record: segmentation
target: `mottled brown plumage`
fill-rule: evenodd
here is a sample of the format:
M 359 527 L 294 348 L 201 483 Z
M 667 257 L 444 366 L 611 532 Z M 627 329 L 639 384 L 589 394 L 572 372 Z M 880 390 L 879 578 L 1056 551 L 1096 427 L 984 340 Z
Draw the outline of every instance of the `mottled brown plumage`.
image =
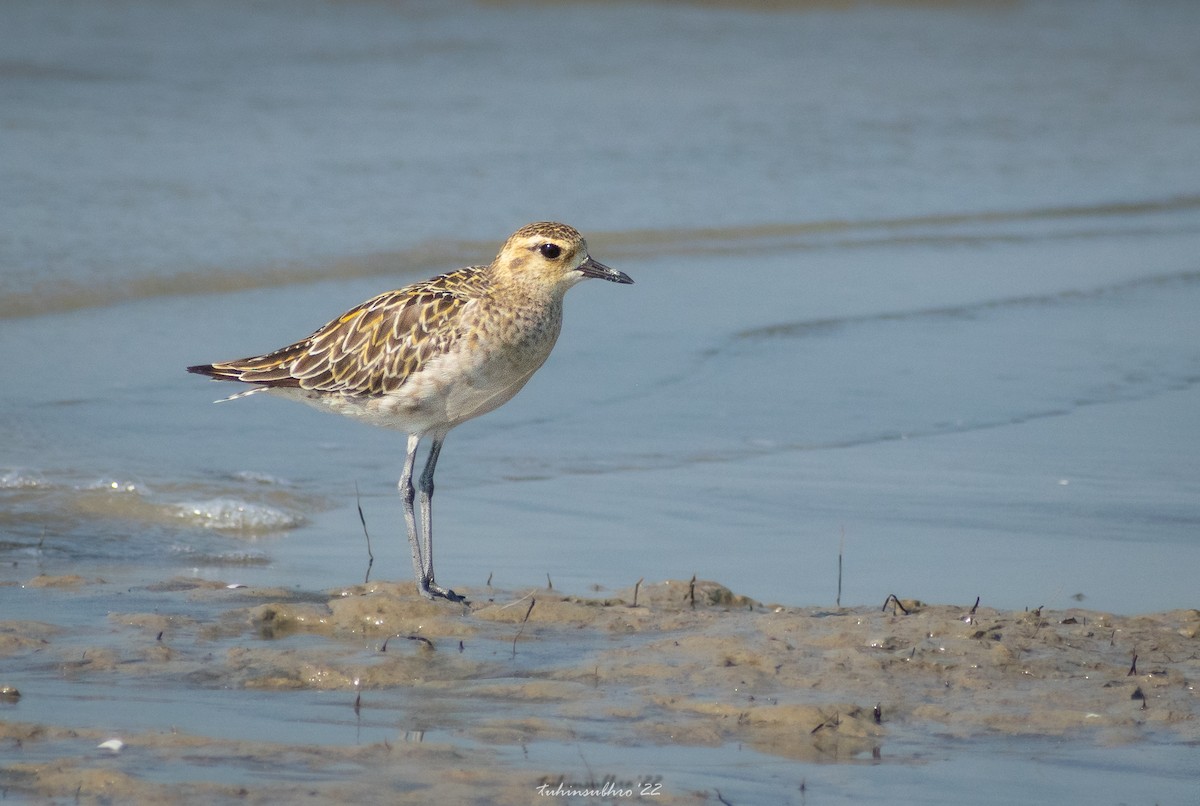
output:
M 187 370 L 219 380 L 240 382 L 251 386 L 228 399 L 268 391 L 384 427 L 402 430 L 409 434 L 408 450 L 400 483 L 418 587 L 425 596 L 459 597 L 434 583 L 431 550 L 431 503 L 434 469 L 444 436 L 457 424 L 497 408 L 516 394 L 548 357 L 561 327 L 563 297 L 569 288 L 589 276 L 626 284 L 632 279 L 589 258 L 585 240 L 571 226 L 542 221 L 525 227 L 510 236 L 491 265 L 465 268 L 377 296 L 347 311 L 299 342 L 259 356 L 191 367 Z M 417 445 L 426 434 L 432 438 L 429 458 L 421 477 L 422 535 L 416 529 L 411 478 Z
M 468 267 L 397 290 L 385 292 L 352 308 L 302 341 L 261 356 L 212 364 L 211 376 L 217 379 L 242 381 L 267 387 L 286 387 L 351 396 L 373 397 L 396 391 L 434 356 L 451 352 L 462 336 L 460 313 L 465 304 L 484 295 L 488 282 L 488 267 Z

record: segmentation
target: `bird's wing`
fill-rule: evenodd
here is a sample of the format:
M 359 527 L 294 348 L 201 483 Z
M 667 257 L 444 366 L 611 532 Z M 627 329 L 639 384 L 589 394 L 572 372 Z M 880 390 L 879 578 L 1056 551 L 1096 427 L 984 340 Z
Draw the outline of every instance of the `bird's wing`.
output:
M 395 391 L 436 356 L 449 351 L 464 333 L 459 323 L 463 310 L 487 285 L 481 267 L 472 267 L 379 295 L 355 307 L 301 341 L 264 355 L 188 368 L 219 380 L 231 380 L 254 384 L 261 388 L 288 387 L 341 394 L 354 397 L 372 397 Z

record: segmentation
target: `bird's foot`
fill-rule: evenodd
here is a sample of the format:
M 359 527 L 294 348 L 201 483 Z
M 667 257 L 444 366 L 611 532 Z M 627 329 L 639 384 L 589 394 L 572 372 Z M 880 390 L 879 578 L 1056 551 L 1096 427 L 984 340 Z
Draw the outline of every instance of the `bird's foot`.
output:
M 469 604 L 468 600 L 465 596 L 455 593 L 453 590 L 439 586 L 431 579 L 419 582 L 419 590 L 422 596 L 433 601 L 438 598 L 443 598 L 451 602 Z

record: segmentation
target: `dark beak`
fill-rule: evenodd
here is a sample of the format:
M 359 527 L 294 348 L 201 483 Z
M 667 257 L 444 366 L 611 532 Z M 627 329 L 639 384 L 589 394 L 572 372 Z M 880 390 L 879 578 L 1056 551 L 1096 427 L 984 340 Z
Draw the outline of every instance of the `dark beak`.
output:
M 603 279 L 621 284 L 633 284 L 633 280 L 625 273 L 606 266 L 588 256 L 577 269 L 586 277 Z

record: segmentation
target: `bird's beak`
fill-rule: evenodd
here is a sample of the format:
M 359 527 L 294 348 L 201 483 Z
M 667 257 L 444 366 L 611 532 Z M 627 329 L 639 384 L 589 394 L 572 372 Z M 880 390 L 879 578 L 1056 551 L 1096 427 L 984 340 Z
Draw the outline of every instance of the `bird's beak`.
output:
M 579 265 L 578 270 L 586 277 L 603 279 L 621 284 L 632 284 L 633 280 L 626 273 L 605 266 L 589 256 Z

